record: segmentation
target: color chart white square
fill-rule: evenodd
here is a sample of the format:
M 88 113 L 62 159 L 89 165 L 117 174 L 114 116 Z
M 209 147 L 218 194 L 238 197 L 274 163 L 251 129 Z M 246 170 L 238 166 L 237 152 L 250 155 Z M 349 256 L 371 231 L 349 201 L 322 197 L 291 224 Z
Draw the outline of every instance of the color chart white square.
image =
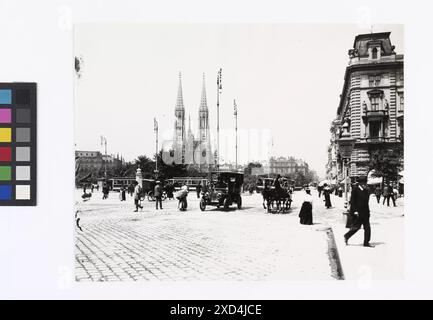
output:
M 30 171 L 30 166 L 17 166 L 16 169 L 16 180 L 19 181 L 29 181 L 31 176 Z
M 29 200 L 31 199 L 30 186 L 28 185 L 17 185 L 16 188 L 16 200 Z

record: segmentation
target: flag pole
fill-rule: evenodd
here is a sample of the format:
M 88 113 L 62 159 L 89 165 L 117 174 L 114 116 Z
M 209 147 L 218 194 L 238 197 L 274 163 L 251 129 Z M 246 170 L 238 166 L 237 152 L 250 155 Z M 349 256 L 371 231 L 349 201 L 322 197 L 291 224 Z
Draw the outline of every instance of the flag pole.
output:
M 236 100 L 234 98 L 234 107 L 235 125 L 235 159 L 236 159 L 235 164 L 235 168 L 237 172 L 238 169 L 238 145 L 237 128 L 237 119 L 238 115 L 237 110 Z
M 158 171 L 158 123 L 155 117 L 154 119 L 154 124 L 155 138 L 156 154 L 155 169 L 155 173 L 157 179 Z

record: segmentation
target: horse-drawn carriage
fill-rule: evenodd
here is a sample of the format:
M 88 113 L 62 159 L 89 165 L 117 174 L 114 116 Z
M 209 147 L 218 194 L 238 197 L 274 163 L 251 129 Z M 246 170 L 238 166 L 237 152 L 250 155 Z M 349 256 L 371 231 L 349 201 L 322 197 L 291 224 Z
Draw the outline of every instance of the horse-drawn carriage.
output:
M 203 212 L 206 208 L 206 206 L 215 206 L 218 208 L 223 207 L 226 211 L 234 203 L 236 203 L 238 209 L 242 209 L 242 198 L 241 196 L 244 179 L 244 174 L 236 172 L 224 171 L 218 171 L 216 172 L 212 172 L 210 179 L 206 181 L 202 191 L 202 197 L 200 201 L 200 208 Z
M 141 188 L 142 186 L 142 191 L 140 197 L 143 201 L 147 196 L 147 200 L 150 201 L 154 201 L 156 200 L 154 196 L 154 190 L 156 185 L 156 181 L 153 179 L 142 179 L 142 183 Z M 164 191 L 162 195 L 162 201 L 166 200 L 167 196 L 166 192 Z
M 283 177 L 279 177 L 279 182 L 275 183 L 276 179 L 268 178 L 263 178 L 263 186 L 261 187 L 261 191 L 263 198 L 263 206 L 265 210 L 266 208 L 268 213 L 284 213 L 288 212 L 291 208 L 291 201 L 292 203 L 290 187 L 291 189 L 290 181 Z

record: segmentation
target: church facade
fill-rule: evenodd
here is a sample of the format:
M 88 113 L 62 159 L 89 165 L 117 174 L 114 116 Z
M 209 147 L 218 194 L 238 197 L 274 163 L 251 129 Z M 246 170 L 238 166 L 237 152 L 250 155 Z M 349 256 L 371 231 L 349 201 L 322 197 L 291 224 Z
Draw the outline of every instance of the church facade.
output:
M 178 164 L 194 165 L 199 169 L 204 169 L 214 163 L 212 152 L 209 119 L 209 111 L 207 103 L 205 79 L 203 74 L 203 80 L 200 103 L 198 113 L 198 129 L 196 134 L 194 134 L 191 125 L 191 117 L 188 118 L 188 130 L 186 127 L 186 115 L 183 97 L 182 78 L 179 72 L 179 80 L 177 97 L 175 109 L 175 118 L 174 129 L 173 146 L 175 161 Z

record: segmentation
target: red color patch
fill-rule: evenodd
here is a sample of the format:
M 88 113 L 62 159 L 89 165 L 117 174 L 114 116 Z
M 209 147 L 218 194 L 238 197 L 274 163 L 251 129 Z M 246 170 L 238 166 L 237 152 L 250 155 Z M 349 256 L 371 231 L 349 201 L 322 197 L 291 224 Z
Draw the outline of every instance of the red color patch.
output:
M 3 162 L 10 162 L 11 160 L 11 148 L 9 147 L 0 147 L 0 161 Z

